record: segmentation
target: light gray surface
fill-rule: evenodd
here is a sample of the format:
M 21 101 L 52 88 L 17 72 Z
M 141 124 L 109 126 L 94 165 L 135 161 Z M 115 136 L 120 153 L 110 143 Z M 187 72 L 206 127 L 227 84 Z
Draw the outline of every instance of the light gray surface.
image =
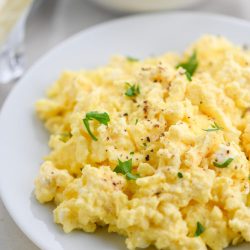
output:
M 85 0 L 44 0 L 41 4 L 34 9 L 27 23 L 26 52 L 27 56 L 27 65 L 28 67 L 48 50 L 53 47 L 61 41 L 73 34 L 81 30 L 102 22 L 118 17 L 122 16 L 121 14 L 113 13 L 90 4 L 90 3 Z M 33 250 L 38 249 L 17 227 L 11 218 L 10 218 L 0 199 L 0 250 Z M 250 0 L 207 0 L 207 1 L 192 8 L 189 8 L 192 10 L 219 13 L 230 15 L 250 20 Z M 13 85 L 1 86 L 0 84 L 0 109 L 5 98 L 11 89 Z

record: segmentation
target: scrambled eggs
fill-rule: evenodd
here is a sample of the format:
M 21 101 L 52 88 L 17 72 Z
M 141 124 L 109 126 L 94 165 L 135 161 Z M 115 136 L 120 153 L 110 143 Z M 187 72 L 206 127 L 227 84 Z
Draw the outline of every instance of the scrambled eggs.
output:
M 35 181 L 35 196 L 42 203 L 53 201 L 56 205 L 54 212 L 54 220 L 63 226 L 64 231 L 68 233 L 75 229 L 81 229 L 87 232 L 94 232 L 98 226 L 108 226 L 108 232 L 116 232 L 125 236 L 128 249 L 145 248 L 152 245 L 159 249 L 184 250 L 222 249 L 231 244 L 235 245 L 243 241 L 250 241 L 250 199 L 249 195 L 250 153 L 250 52 L 234 45 L 224 38 L 206 35 L 200 39 L 187 49 L 182 57 L 171 53 L 162 56 L 139 61 L 135 59 L 118 56 L 113 58 L 107 66 L 94 70 L 75 72 L 64 72 L 48 92 L 48 98 L 39 100 L 36 105 L 37 112 L 51 134 L 49 144 L 51 152 L 46 158 Z

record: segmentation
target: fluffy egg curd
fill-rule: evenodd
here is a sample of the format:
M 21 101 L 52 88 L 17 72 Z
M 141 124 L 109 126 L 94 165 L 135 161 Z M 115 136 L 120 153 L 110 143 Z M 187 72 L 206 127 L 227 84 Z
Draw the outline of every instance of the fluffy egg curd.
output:
M 61 225 L 66 233 L 79 229 L 91 233 L 99 227 L 107 226 L 109 232 L 115 232 L 125 236 L 127 249 L 146 248 L 151 245 L 159 249 L 182 250 L 219 250 L 245 241 L 250 243 L 250 179 L 250 51 L 234 45 L 223 37 L 205 35 L 187 49 L 182 56 L 171 53 L 142 60 L 129 57 L 116 56 L 104 67 L 93 70 L 85 70 L 77 72 L 65 71 L 49 90 L 47 98 L 39 100 L 36 104 L 37 113 L 50 133 L 49 145 L 52 151 L 46 158 L 35 181 L 35 194 L 38 201 L 44 203 L 52 201 L 56 206 L 53 213 L 55 222 Z

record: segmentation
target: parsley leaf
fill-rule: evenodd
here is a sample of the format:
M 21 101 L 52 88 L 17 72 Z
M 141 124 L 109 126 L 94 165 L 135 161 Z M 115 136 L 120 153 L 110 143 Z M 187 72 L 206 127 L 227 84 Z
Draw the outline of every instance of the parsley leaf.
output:
M 177 68 L 181 67 L 187 71 L 185 73 L 187 78 L 189 81 L 192 81 L 192 77 L 196 70 L 198 66 L 197 56 L 196 51 L 194 51 L 190 58 L 189 58 L 187 62 L 180 63 L 175 67 Z
M 119 158 L 118 160 L 118 164 L 114 170 L 114 172 L 123 174 L 124 175 L 125 175 L 128 180 L 136 180 L 139 176 L 140 175 L 136 174 L 135 175 L 131 173 L 132 169 L 132 159 L 131 159 L 127 161 L 122 162 Z
M 96 111 L 91 111 L 93 112 L 89 112 L 86 114 L 86 118 L 89 120 L 94 120 L 92 119 L 99 121 L 101 124 L 108 125 L 108 123 L 110 120 L 108 113 L 104 112 L 105 113 L 100 113 Z
M 177 175 L 178 177 L 179 178 L 183 178 L 183 174 L 180 172 L 179 171 Z
M 128 56 L 126 57 L 129 62 L 137 62 L 140 60 L 136 58 L 131 56 Z
M 221 163 L 215 162 L 213 162 L 213 165 L 219 168 L 224 168 L 228 167 L 230 163 L 235 159 L 231 158 L 228 158 L 225 162 Z
M 187 71 L 185 73 L 188 80 L 191 81 L 192 81 L 192 77 L 190 73 Z
M 137 96 L 139 93 L 140 95 L 140 86 L 138 85 L 132 85 L 128 83 L 126 83 L 128 86 L 129 87 L 125 93 L 126 96 L 130 97 Z
M 137 174 L 127 173 L 126 176 L 127 179 L 130 180 L 135 180 L 140 177 L 139 176 L 138 174 Z
M 107 126 L 110 119 L 108 113 L 104 112 L 105 113 L 100 113 L 96 111 L 91 111 L 93 112 L 88 112 L 83 120 L 83 122 L 85 126 L 87 131 L 92 138 L 92 139 L 96 141 L 98 140 L 91 131 L 90 129 L 89 122 L 91 120 L 97 120 L 98 122 Z
M 122 162 L 119 158 L 118 160 L 118 164 L 114 170 L 116 173 L 120 173 L 125 174 L 129 172 L 131 172 L 132 168 L 132 159 L 131 159 L 127 161 Z
M 201 235 L 205 230 L 205 229 L 200 222 L 197 222 L 197 224 L 196 231 L 194 236 L 197 237 Z
M 215 121 L 214 124 L 211 125 L 212 128 L 206 129 L 202 129 L 207 132 L 211 132 L 216 131 L 224 129 L 223 128 L 219 126 Z

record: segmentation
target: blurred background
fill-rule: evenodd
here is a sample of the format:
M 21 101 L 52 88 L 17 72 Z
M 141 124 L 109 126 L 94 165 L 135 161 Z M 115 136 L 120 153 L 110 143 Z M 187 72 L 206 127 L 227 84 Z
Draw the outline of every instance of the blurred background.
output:
M 246 20 L 250 20 L 250 0 L 32 0 L 0 0 L 0 110 L 5 99 L 17 81 L 37 59 L 43 55 L 49 50 L 68 37 L 80 31 L 100 23 L 117 18 L 137 13 L 141 13 L 155 11 L 172 11 L 174 10 L 197 11 L 222 14 L 241 18 Z M 17 250 L 21 249 L 30 250 L 38 250 L 17 227 L 9 216 L 0 199 L 0 250 Z

